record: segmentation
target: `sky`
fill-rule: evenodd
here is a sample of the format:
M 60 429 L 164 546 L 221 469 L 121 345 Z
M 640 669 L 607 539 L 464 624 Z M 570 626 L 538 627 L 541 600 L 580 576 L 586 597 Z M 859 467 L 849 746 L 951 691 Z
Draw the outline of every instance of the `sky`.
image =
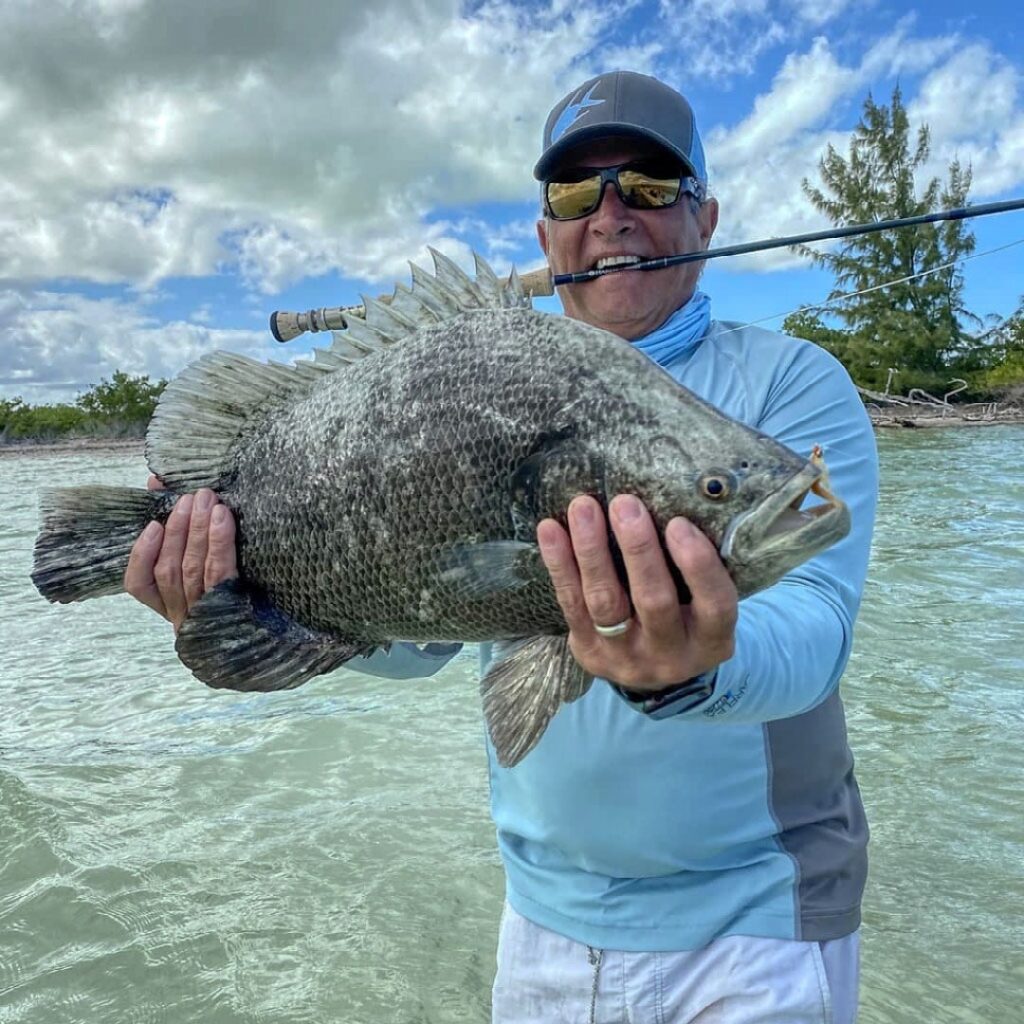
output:
M 293 0 L 0 0 L 0 396 L 36 403 L 69 401 L 116 370 L 167 378 L 206 352 L 222 348 L 264 359 L 291 360 L 330 339 L 312 334 L 281 347 L 267 330 L 270 312 L 350 304 L 409 280 L 409 260 L 428 267 L 431 245 L 469 269 L 476 250 L 502 272 L 542 266 L 535 234 L 539 192 L 532 176 L 546 114 L 565 93 L 598 72 L 625 68 L 655 75 L 687 95 L 695 110 L 722 216 L 714 243 L 724 245 L 828 227 L 802 192 L 829 143 L 844 153 L 867 94 L 886 104 L 898 83 L 913 124 L 927 123 L 933 144 L 929 173 L 942 175 L 953 157 L 972 166 L 974 204 L 1024 196 L 1024 24 L 1003 1 L 894 3 L 883 0 L 491 0 L 469 3 L 452 0 Z M 832 279 L 786 250 L 710 263 L 702 282 L 717 317 L 779 327 L 786 312 L 825 299 Z M 979 256 L 964 266 L 967 307 L 980 315 L 1008 316 L 1024 292 L 1024 212 L 973 220 Z

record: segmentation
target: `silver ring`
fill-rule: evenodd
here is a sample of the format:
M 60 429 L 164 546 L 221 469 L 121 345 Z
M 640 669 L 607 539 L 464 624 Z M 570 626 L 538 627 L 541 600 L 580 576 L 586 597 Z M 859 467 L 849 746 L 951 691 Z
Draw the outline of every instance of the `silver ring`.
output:
M 624 635 L 629 629 L 632 621 L 631 617 L 621 622 L 610 626 L 603 626 L 593 622 L 594 630 L 603 637 L 614 637 Z

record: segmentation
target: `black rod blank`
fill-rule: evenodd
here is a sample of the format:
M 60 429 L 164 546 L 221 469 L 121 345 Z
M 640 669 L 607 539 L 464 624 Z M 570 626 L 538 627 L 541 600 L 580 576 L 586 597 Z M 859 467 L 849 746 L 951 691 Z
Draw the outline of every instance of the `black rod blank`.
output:
M 554 286 L 581 283 L 612 273 L 627 271 L 649 271 L 721 257 L 746 254 L 813 242 L 838 239 L 887 230 L 943 221 L 953 221 L 1024 209 L 1024 197 L 1005 201 L 959 208 L 927 214 L 830 229 L 823 231 L 758 241 L 708 250 L 662 257 L 631 264 L 621 264 L 602 269 L 555 275 L 552 279 Z

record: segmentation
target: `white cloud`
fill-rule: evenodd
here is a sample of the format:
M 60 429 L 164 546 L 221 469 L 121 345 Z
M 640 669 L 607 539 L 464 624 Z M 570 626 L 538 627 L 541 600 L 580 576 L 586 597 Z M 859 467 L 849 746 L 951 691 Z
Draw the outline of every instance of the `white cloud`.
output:
M 751 74 L 764 53 L 784 43 L 795 44 L 808 30 L 816 31 L 838 18 L 853 0 L 690 0 L 684 5 L 675 0 L 659 0 L 659 11 L 675 48 L 682 53 L 682 64 L 689 80 L 708 78 L 725 82 Z
M 816 29 L 834 20 L 848 8 L 852 5 L 853 0 L 789 0 L 789 5 L 798 21 L 812 28 Z M 862 12 L 865 5 L 859 5 Z
M 246 276 L 266 292 L 328 263 L 345 273 L 380 279 L 428 242 L 452 249 L 465 242 L 440 235 L 433 208 L 479 201 L 529 199 L 539 121 L 554 100 L 590 69 L 585 60 L 615 19 L 597 0 L 533 7 L 491 1 L 465 8 L 455 0 L 392 0 L 378 7 L 313 0 L 278 6 L 196 0 L 93 3 L 0 7 L 0 130 L 8 144 L 0 153 L 0 278 L 24 282 L 70 277 L 148 287 L 169 276 L 208 274 L 238 253 L 225 239 L 240 240 Z
M 927 72 L 916 97 L 903 96 L 913 125 L 927 120 L 933 137 L 933 158 L 927 173 L 943 177 L 953 155 L 972 163 L 975 170 L 974 199 L 981 198 L 1024 181 L 1024 113 L 1018 105 L 1018 73 L 986 46 L 959 47 L 957 37 L 907 38 L 911 22 L 905 19 L 894 34 L 878 40 L 855 64 L 842 64 L 825 37 L 816 38 L 807 52 L 787 56 L 769 91 L 757 97 L 751 113 L 734 127 L 717 126 L 705 138 L 714 189 L 723 207 L 716 244 L 730 244 L 765 237 L 803 233 L 829 227 L 828 221 L 815 211 L 802 193 L 801 180 L 818 181 L 818 164 L 829 143 L 846 154 L 852 129 L 837 121 L 837 110 L 856 107 L 879 80 L 886 84 L 875 96 L 876 102 L 889 103 L 891 87 L 900 76 Z M 805 261 L 786 249 L 730 260 L 731 268 L 770 270 L 799 265 Z
M 962 50 L 926 77 L 917 95 L 908 105 L 908 113 L 913 121 L 927 123 L 931 130 L 931 157 L 927 173 L 943 177 L 950 161 L 955 158 L 973 168 L 973 191 L 976 196 L 994 195 L 1020 184 L 1024 177 L 1024 112 L 1020 105 L 1022 77 L 1020 72 L 1003 58 L 982 45 L 972 45 Z
M 184 321 L 161 323 L 132 302 L 110 299 L 91 299 L 75 293 L 6 289 L 0 292 L 0 395 L 19 395 L 32 404 L 73 400 L 84 387 L 109 377 L 119 369 L 131 374 L 147 374 L 153 379 L 174 376 L 189 362 L 210 351 L 224 349 L 263 359 L 280 354 L 267 331 L 218 329 Z

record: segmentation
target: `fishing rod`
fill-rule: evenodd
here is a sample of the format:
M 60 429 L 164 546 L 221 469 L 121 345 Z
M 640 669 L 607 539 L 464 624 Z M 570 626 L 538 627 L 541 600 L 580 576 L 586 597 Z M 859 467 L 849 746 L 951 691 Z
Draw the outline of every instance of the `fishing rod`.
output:
M 623 264 L 593 270 L 553 275 L 547 267 L 520 276 L 525 292 L 531 296 L 551 296 L 555 287 L 583 283 L 613 273 L 655 270 L 722 257 L 747 254 L 820 241 L 833 240 L 943 221 L 956 221 L 1024 209 L 1024 197 L 1011 200 L 958 208 L 926 214 L 834 228 L 823 231 L 769 239 Z M 270 320 L 271 332 L 277 341 L 286 342 L 308 331 L 343 330 L 347 325 L 346 314 L 363 316 L 363 306 L 359 304 L 345 307 L 322 308 L 301 313 L 279 311 L 272 314 Z
M 613 272 L 654 270 L 721 257 L 746 254 L 819 241 L 838 239 L 882 231 L 944 221 L 953 221 L 1024 209 L 1024 198 L 954 209 L 927 214 L 830 229 L 824 231 L 764 240 L 708 250 L 657 258 L 636 263 L 574 273 L 554 275 L 552 281 L 555 287 L 589 281 Z

